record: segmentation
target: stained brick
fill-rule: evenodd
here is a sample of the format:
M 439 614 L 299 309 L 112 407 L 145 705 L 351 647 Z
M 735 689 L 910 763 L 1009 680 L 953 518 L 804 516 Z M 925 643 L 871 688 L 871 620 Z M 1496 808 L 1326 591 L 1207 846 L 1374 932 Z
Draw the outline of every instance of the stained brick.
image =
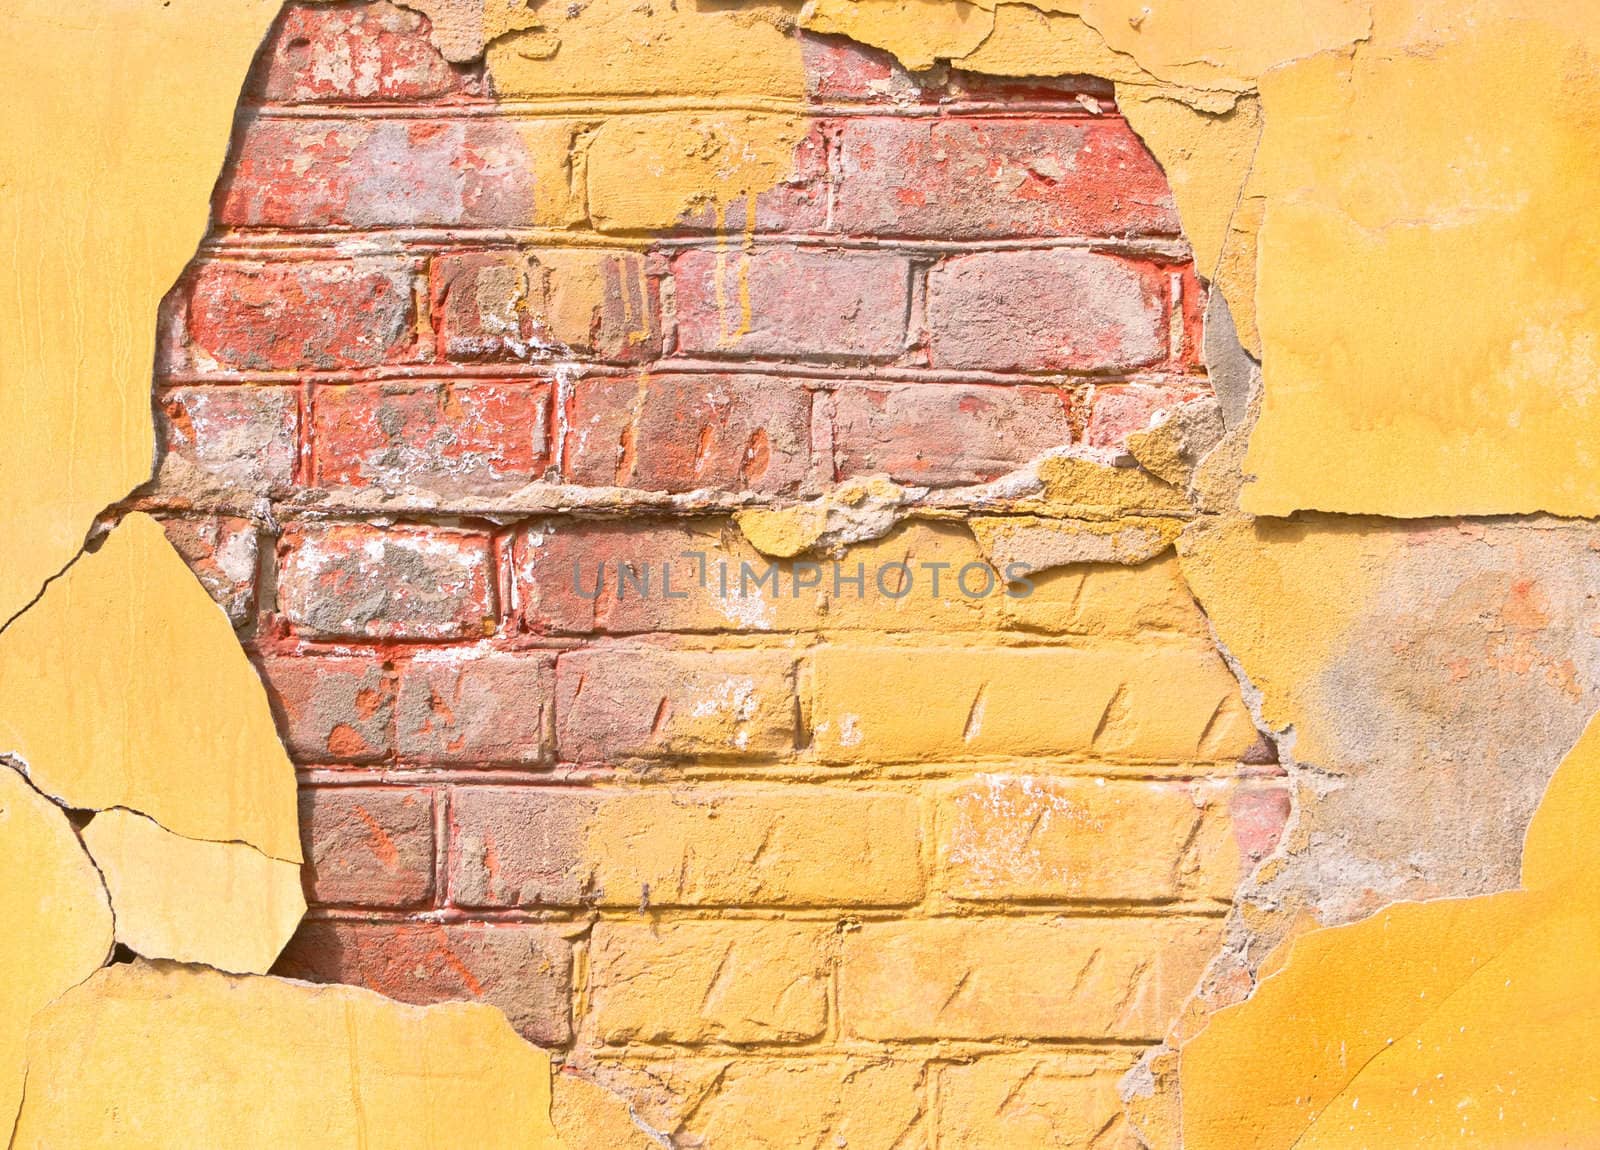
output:
M 1202 645 L 1148 644 L 1123 648 L 820 648 L 814 656 L 813 724 L 818 752 L 833 761 L 906 761 L 967 758 L 974 755 L 1082 756 L 1176 763 L 1239 759 L 1255 742 L 1255 732 L 1234 680 L 1214 651 Z
M 897 357 L 905 348 L 911 265 L 905 257 L 881 251 L 845 252 L 773 247 L 733 253 L 692 249 L 673 260 L 680 350 L 700 355 L 883 360 Z
M 583 249 L 503 250 L 448 252 L 432 259 L 429 271 L 430 297 L 439 355 L 453 361 L 506 361 L 582 355 L 610 362 L 635 362 L 657 355 L 662 340 L 659 287 L 644 258 L 636 253 Z
M 819 622 L 822 588 L 794 595 L 793 564 L 770 561 L 750 546 L 728 519 L 721 519 L 604 521 L 548 520 L 535 522 L 516 534 L 512 552 L 516 618 L 526 631 L 555 634 L 626 634 L 656 631 L 785 631 Z M 772 586 L 771 568 L 777 570 L 778 588 Z
M 558 756 L 565 761 L 593 762 L 682 757 L 769 758 L 794 749 L 793 657 L 782 651 L 691 652 L 620 646 L 597 648 L 565 654 L 558 659 L 556 720 Z
M 1091 237 L 1151 233 L 1177 235 L 1179 227 L 1175 205 L 1160 166 L 1121 117 L 1039 117 L 994 119 L 966 116 L 935 119 L 859 117 L 838 123 L 840 177 L 833 212 L 833 225 L 847 234 L 965 239 L 1080 236 Z
M 781 787 L 697 786 L 657 790 L 467 787 L 455 791 L 451 805 L 454 847 L 449 878 L 452 900 L 459 905 L 489 907 L 579 906 L 640 907 L 910 905 L 923 891 L 918 803 L 912 796 L 792 785 Z
M 401 669 L 398 717 L 398 752 L 406 760 L 458 764 L 536 764 L 549 760 L 551 749 L 551 707 L 554 690 L 554 655 L 533 651 L 510 653 L 443 652 L 418 655 Z
M 291 755 L 300 763 L 377 762 L 392 753 L 394 745 L 394 709 L 397 685 L 393 674 L 375 659 L 316 655 L 269 655 L 257 659 L 280 732 Z
M 257 119 L 244 129 L 216 205 L 218 223 L 236 227 L 318 228 L 422 226 L 530 227 L 567 225 L 582 213 L 563 174 L 574 126 L 558 119 L 515 122 L 497 117 L 428 120 L 409 118 Z
M 670 374 L 633 377 L 590 377 L 575 383 L 564 456 L 567 476 L 573 482 L 597 486 L 619 486 L 677 493 L 699 490 L 787 495 L 797 492 L 810 463 L 811 396 L 798 379 L 740 374 Z
M 258 99 L 284 103 L 428 101 L 475 92 L 481 87 L 474 72 L 450 67 L 429 39 L 427 19 L 419 14 L 382 1 L 354 6 L 292 5 L 285 9 L 248 89 Z
M 730 1042 L 739 1043 L 795 1043 L 820 1036 L 827 1021 L 828 943 L 833 930 L 826 925 L 761 922 L 688 922 L 665 925 L 602 922 L 594 928 L 589 953 L 590 1024 L 602 1044 Z
M 1121 371 L 1155 363 L 1167 356 L 1164 280 L 1159 270 L 1116 257 L 1065 248 L 971 253 L 950 257 L 930 270 L 926 296 L 932 363 L 945 368 L 1032 371 Z
M 162 526 L 169 540 L 236 627 L 242 626 L 253 617 L 256 604 L 256 581 L 259 548 L 256 525 L 249 520 L 230 516 L 208 516 L 201 518 L 161 518 Z
M 1119 447 L 1125 445 L 1128 435 L 1149 429 L 1157 415 L 1208 393 L 1203 390 L 1186 387 L 1158 387 L 1142 384 L 1126 384 L 1096 387 L 1089 406 L 1084 435 L 1086 444 L 1098 447 Z
M 893 387 L 844 387 L 834 394 L 834 449 L 839 477 L 881 472 L 902 483 L 924 486 L 946 486 L 987 482 L 1020 467 L 1044 451 L 1071 443 L 1073 436 L 1069 402 L 1064 392 L 1048 388 L 916 384 Z
M 300 798 L 301 837 L 307 864 L 304 873 L 307 898 L 319 903 L 401 908 L 427 903 L 434 894 L 433 869 L 434 847 L 433 800 L 430 791 L 337 786 L 303 789 Z
M 287 490 L 293 483 L 297 446 L 298 400 L 292 388 L 228 386 L 170 388 L 159 394 L 159 422 L 162 456 L 159 478 L 162 498 L 167 501 L 252 501 L 255 496 Z
M 523 380 L 503 382 L 326 386 L 317 389 L 313 400 L 312 437 L 315 483 L 324 486 L 374 487 L 387 492 L 424 492 L 443 497 L 486 496 L 513 491 L 542 475 L 548 452 L 549 384 Z
M 523 925 L 440 925 L 428 923 L 369 923 L 311 921 L 302 925 L 273 970 L 282 976 L 363 986 L 403 1002 L 422 1004 L 454 1000 L 481 1001 L 500 1008 L 518 1031 L 535 1045 L 559 1046 L 570 1038 L 571 948 L 559 928 Z
M 1002 918 L 867 923 L 845 935 L 839 974 L 840 1015 L 847 1035 L 870 1039 L 1114 1039 L 1152 1041 L 1160 1039 L 1222 940 L 1222 922 L 1208 919 L 1052 918 Z
M 448 528 L 404 527 L 377 528 L 361 525 L 324 527 L 295 525 L 286 529 L 279 543 L 278 605 L 289 622 L 305 635 L 325 638 L 352 637 L 428 640 L 446 640 L 480 636 L 494 628 L 488 536 L 484 534 Z
M 207 262 L 193 278 L 188 309 L 191 335 L 196 348 L 224 368 L 251 370 L 333 369 L 371 366 L 406 358 L 412 342 L 413 307 L 411 274 L 407 269 L 379 262 L 315 262 L 262 264 Z
M 990 774 L 946 786 L 939 797 L 938 843 L 943 889 L 956 898 L 980 900 L 1067 901 L 1071 900 L 1158 901 L 1182 898 L 1229 898 L 1251 858 L 1237 838 L 1230 813 L 1236 786 L 1229 781 L 1163 782 Z

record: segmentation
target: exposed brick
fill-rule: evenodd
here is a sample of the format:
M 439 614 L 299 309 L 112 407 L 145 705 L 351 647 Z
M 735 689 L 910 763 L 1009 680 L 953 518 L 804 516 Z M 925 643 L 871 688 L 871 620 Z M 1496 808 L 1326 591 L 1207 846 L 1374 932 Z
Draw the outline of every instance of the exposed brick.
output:
M 1063 901 L 1075 900 L 1156 901 L 1183 898 L 1229 897 L 1239 881 L 1244 852 L 1236 842 L 1230 814 L 1235 785 L 1228 781 L 1162 782 L 990 774 L 946 786 L 939 797 L 938 843 L 943 889 L 957 899 Z
M 821 1036 L 827 1019 L 829 925 L 710 921 L 665 924 L 599 922 L 594 928 L 589 951 L 589 1023 L 602 1044 L 731 1042 L 736 1043 L 794 1043 Z
M 518 624 L 528 631 L 555 634 L 625 634 L 658 631 L 747 631 L 788 630 L 819 622 L 820 591 L 793 595 L 792 563 L 773 563 L 749 545 L 730 519 L 610 521 L 550 520 L 534 522 L 514 537 L 512 565 Z M 779 590 L 772 591 L 769 564 L 778 568 Z
M 904 257 L 881 251 L 854 252 L 816 251 L 784 247 L 761 247 L 752 252 L 685 251 L 673 260 L 680 349 L 699 355 L 883 360 L 897 357 L 906 347 L 906 323 L 910 286 L 910 262 Z
M 1160 1039 L 1222 940 L 1222 922 L 1206 919 L 1056 918 L 1005 918 L 868 923 L 845 935 L 839 975 L 840 1016 L 848 1035 L 879 1040 L 932 1039 L 1063 1039 L 1106 1038 L 1147 1041 Z
M 801 41 L 808 98 L 818 102 L 921 103 L 937 90 L 918 81 L 922 78 L 909 73 L 889 54 L 840 36 L 807 34 Z
M 984 252 L 953 256 L 936 265 L 928 274 L 927 307 L 932 363 L 945 368 L 1032 371 L 1123 371 L 1161 361 L 1167 353 L 1164 281 L 1158 270 L 1112 256 L 1069 249 Z
M 551 707 L 554 690 L 554 655 L 534 651 L 486 654 L 454 652 L 420 654 L 402 666 L 398 718 L 398 750 L 402 759 L 455 764 L 533 764 L 548 761 L 551 750 Z
M 162 500 L 251 502 L 255 496 L 286 491 L 293 482 L 297 447 L 298 399 L 292 388 L 228 386 L 170 388 L 159 393 L 159 425 L 162 454 L 159 482 Z
M 965 239 L 1080 236 L 1091 237 L 1149 233 L 1176 235 L 1180 228 L 1170 189 L 1158 164 L 1126 122 L 1117 116 L 1039 117 L 992 119 L 968 116 L 944 118 L 857 117 L 837 123 L 839 180 L 833 212 L 833 225 L 847 234 Z
M 278 605 L 289 622 L 305 635 L 324 638 L 350 637 L 429 640 L 461 639 L 486 634 L 494 625 L 488 535 L 455 529 L 400 526 L 383 529 L 359 525 L 325 527 L 297 525 L 286 528 L 279 545 Z
M 768 758 L 793 750 L 795 733 L 792 656 L 782 651 L 691 652 L 620 646 L 589 649 L 562 655 L 557 662 L 557 748 L 564 761 L 603 762 L 679 757 Z
M 201 518 L 162 517 L 161 522 L 168 539 L 237 628 L 253 618 L 256 602 L 256 580 L 259 550 L 256 525 L 249 520 L 230 516 L 209 516 Z
M 1135 1150 L 1142 1145 L 1127 1126 L 1118 1084 L 1127 1067 L 1070 1055 L 984 1057 L 972 1062 L 943 1065 L 938 1071 L 936 1130 L 939 1147 L 951 1150 L 992 1150 L 997 1147 L 1047 1147 L 1051 1150 Z
M 686 786 L 663 790 L 466 787 L 453 792 L 450 894 L 456 905 L 493 907 L 580 906 L 640 907 L 908 905 L 922 896 L 918 802 L 912 796 L 790 785 L 782 787 Z
M 512 121 L 500 118 L 479 117 L 460 119 L 257 119 L 242 130 L 228 174 L 219 188 L 216 212 L 219 224 L 237 227 L 322 228 L 420 226 L 530 227 L 567 225 L 581 210 L 562 174 L 574 127 L 562 120 Z
M 1119 447 L 1124 445 L 1130 434 L 1149 429 L 1158 413 L 1171 410 L 1191 400 L 1208 394 L 1205 390 L 1186 387 L 1158 387 L 1142 384 L 1123 384 L 1095 388 L 1089 407 L 1084 434 L 1085 443 L 1097 447 Z
M 225 368 L 249 370 L 335 369 L 370 366 L 405 358 L 412 341 L 413 310 L 411 272 L 387 264 L 325 261 L 263 265 L 226 262 L 205 263 L 194 277 L 188 309 L 191 335 L 198 350 Z
M 388 492 L 426 492 L 440 497 L 485 496 L 516 490 L 541 476 L 548 453 L 549 384 L 523 380 L 485 383 L 387 384 L 318 387 L 314 395 L 312 425 L 314 481 L 321 486 L 375 487 Z
M 559 1046 L 570 1038 L 571 947 L 558 928 L 510 924 L 447 926 L 428 923 L 369 923 L 309 921 L 301 926 L 274 968 L 274 973 L 287 977 L 364 986 L 398 1000 L 421 1005 L 454 1000 L 481 1001 L 500 1008 L 518 1031 L 533 1044 Z
M 942 384 L 915 384 L 892 387 L 845 387 L 834 394 L 834 452 L 839 477 L 882 472 L 898 482 L 926 486 L 946 486 L 987 482 L 1018 468 L 1045 451 L 1072 442 L 1070 403 L 1065 393 L 1052 388 L 963 386 Z
M 646 258 L 636 253 L 586 249 L 521 251 L 507 249 L 443 253 L 429 263 L 430 298 L 439 356 L 454 361 L 509 361 L 578 354 L 610 362 L 636 362 L 659 354 L 661 339 L 660 299 L 657 278 L 648 271 Z
M 827 216 L 827 145 L 820 126 L 814 125 L 797 137 L 786 170 L 777 180 L 771 166 L 775 142 L 794 135 L 798 123 L 789 115 L 727 111 L 676 115 L 614 115 L 603 121 L 588 141 L 583 163 L 590 216 L 602 232 L 660 234 L 673 231 L 721 235 L 775 231 L 806 232 L 821 229 Z M 719 197 L 707 196 L 707 188 L 726 189 Z M 753 195 L 736 194 L 740 187 L 753 188 Z
M 303 873 L 308 900 L 318 903 L 400 908 L 429 903 L 434 893 L 433 870 L 434 848 L 433 799 L 430 791 L 338 786 L 302 789 L 300 800 L 301 838 L 307 863 Z
M 567 478 L 577 483 L 679 493 L 697 490 L 792 495 L 803 482 L 810 461 L 811 395 L 798 380 L 760 375 L 718 374 L 589 377 L 574 384 L 564 456 Z
M 976 755 L 1079 756 L 1161 762 L 1237 761 L 1255 742 L 1255 731 L 1233 678 L 1213 649 L 1199 644 L 1147 644 L 1142 646 L 1075 648 L 820 648 L 814 656 L 812 717 L 817 750 L 830 761 L 879 761 L 960 760 Z
M 428 38 L 429 24 L 424 16 L 383 1 L 355 6 L 293 5 L 286 8 L 247 88 L 257 98 L 282 103 L 343 102 L 415 102 L 475 92 L 481 87 L 474 72 L 450 67 Z
M 308 763 L 375 762 L 387 757 L 394 748 L 394 710 L 397 686 L 394 676 L 374 659 L 315 655 L 270 655 L 258 659 L 280 733 L 293 759 Z

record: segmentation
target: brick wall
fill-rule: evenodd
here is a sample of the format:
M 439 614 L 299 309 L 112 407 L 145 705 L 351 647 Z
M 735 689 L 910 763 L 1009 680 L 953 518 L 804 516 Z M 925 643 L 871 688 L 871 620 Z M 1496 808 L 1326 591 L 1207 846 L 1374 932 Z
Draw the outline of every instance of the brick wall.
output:
M 1026 598 L 831 582 L 792 594 L 796 565 L 779 564 L 779 594 L 723 598 L 696 567 L 764 563 L 728 516 L 731 508 L 806 499 L 858 475 L 951 491 L 940 510 L 848 550 L 843 564 L 983 564 L 960 487 L 994 480 L 1060 444 L 1113 446 L 1162 408 L 1209 391 L 1196 351 L 1203 300 L 1162 174 L 1099 82 L 1014 84 L 951 74 L 916 81 L 867 50 L 819 37 L 805 40 L 807 126 L 787 179 L 754 197 L 661 226 L 624 142 L 642 123 L 716 115 L 729 99 L 616 91 L 583 102 L 495 98 L 492 78 L 438 58 L 421 17 L 382 3 L 288 8 L 255 70 L 208 240 L 165 310 L 157 403 L 164 449 L 158 481 L 143 497 L 231 617 L 264 675 L 302 781 L 310 917 L 279 967 L 285 974 L 368 984 L 406 1001 L 475 997 L 500 1005 L 522 1033 L 618 1091 L 682 1146 L 988 1147 L 1122 1144 L 1116 1077 L 1171 1025 L 1217 943 L 1233 889 L 1278 838 L 1288 800 L 1169 555 L 1136 568 L 1070 565 L 1036 577 Z M 605 564 L 672 568 L 682 598 L 575 594 L 572 572 Z

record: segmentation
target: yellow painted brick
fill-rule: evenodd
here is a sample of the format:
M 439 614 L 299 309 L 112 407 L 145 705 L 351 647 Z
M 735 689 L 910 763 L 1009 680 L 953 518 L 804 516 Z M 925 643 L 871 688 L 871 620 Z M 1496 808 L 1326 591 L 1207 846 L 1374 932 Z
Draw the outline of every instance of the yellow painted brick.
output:
M 1232 840 L 1229 800 L 1236 786 L 1230 781 L 1167 782 L 1046 777 L 991 774 L 946 786 L 939 797 L 938 851 L 942 868 L 941 888 L 956 898 L 978 900 L 1110 900 L 1153 901 L 1229 894 L 1238 883 L 1241 853 Z
M 589 1018 L 595 1039 L 606 1045 L 724 1042 L 741 1043 L 793 1043 L 818 1037 L 826 1025 L 830 926 L 748 921 L 728 922 L 705 921 L 670 924 L 602 923 L 594 927 L 589 956 Z
M 961 593 L 957 583 L 958 573 L 969 564 L 989 565 L 970 532 L 959 524 L 912 521 L 903 524 L 881 538 L 852 546 L 839 560 L 840 586 L 834 587 L 832 559 L 824 562 L 825 580 L 829 594 L 826 619 L 830 627 L 884 631 L 920 630 L 953 631 L 1003 627 L 1001 611 L 1004 592 L 997 582 L 991 595 L 971 599 Z M 974 571 L 967 583 L 975 591 L 989 582 Z M 864 572 L 864 591 L 844 581 Z M 908 578 L 895 564 L 904 564 L 911 569 Z
M 932 1140 L 924 1099 L 929 1070 L 921 1061 L 868 1056 L 770 1059 L 755 1055 L 734 1059 L 691 1058 L 640 1063 L 608 1062 L 594 1071 L 613 1089 L 633 1099 L 642 1120 L 673 1136 L 673 1145 L 709 1150 L 840 1150 L 931 1150 Z
M 497 907 L 594 904 L 604 906 L 899 905 L 917 902 L 923 891 L 918 803 L 912 796 L 804 786 L 746 787 L 719 785 L 650 790 L 633 789 L 458 787 L 450 805 L 456 843 L 451 858 L 451 895 L 456 904 Z
M 1078 1056 L 1053 1056 L 995 1057 L 941 1067 L 938 1073 L 936 1128 L 940 1150 L 1135 1150 L 1140 1144 L 1126 1125 L 1117 1083 L 1126 1068 Z
M 958 918 L 867 924 L 845 937 L 839 980 L 840 1014 L 847 1034 L 868 1039 L 1113 1039 L 1155 1041 L 1163 1035 L 1223 937 L 1220 919 L 1060 917 L 1052 918 Z
M 864 648 L 829 646 L 815 653 L 813 722 L 816 746 L 825 760 L 842 762 L 952 760 L 981 755 L 1084 755 L 1099 759 L 1176 762 L 1237 760 L 1257 737 L 1234 680 L 1216 652 L 1199 644 L 1152 644 L 1088 648 Z
M 1084 634 L 1137 638 L 1155 632 L 1170 632 L 1207 640 L 1209 633 L 1206 621 L 1182 579 L 1176 558 L 1169 554 L 1136 566 L 1079 564 L 1043 571 L 1031 577 L 1035 590 L 1026 597 L 1005 599 L 1000 607 L 1007 625 L 1055 633 Z
M 805 91 L 799 43 L 753 12 L 696 5 L 640 4 L 633 0 L 592 0 L 587 4 L 539 7 L 540 25 L 493 42 L 487 54 L 487 68 L 499 97 L 565 97 L 601 95 L 759 95 L 800 99 Z

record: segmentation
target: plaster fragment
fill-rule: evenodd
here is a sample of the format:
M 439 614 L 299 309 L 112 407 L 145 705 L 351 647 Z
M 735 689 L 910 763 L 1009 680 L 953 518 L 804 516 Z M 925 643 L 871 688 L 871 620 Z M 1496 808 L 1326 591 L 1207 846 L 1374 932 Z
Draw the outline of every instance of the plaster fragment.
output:
M 1137 565 L 1166 551 L 1175 541 L 1184 524 L 1182 520 L 1152 516 L 1132 516 L 1111 520 L 1089 520 L 1053 519 L 1034 516 L 977 517 L 968 522 L 991 566 L 1002 573 L 1015 563 L 1035 572 L 1076 563 L 1109 563 Z
M 83 556 L 0 636 L 0 749 L 21 758 L 35 787 L 72 808 L 99 810 L 121 806 L 147 815 L 169 831 L 189 838 L 247 843 L 275 859 L 301 861 L 294 773 L 276 732 L 262 685 L 222 612 L 174 551 L 156 520 L 136 512 L 112 529 L 100 550 Z
M 905 508 L 927 493 L 925 489 L 902 487 L 881 476 L 847 480 L 815 500 L 786 507 L 742 509 L 734 513 L 734 521 L 754 548 L 772 558 L 791 558 L 807 552 L 823 552 L 882 537 L 895 527 Z
M 0 937 L 0 1131 L 9 1132 L 22 1099 L 25 1040 L 32 1016 L 74 985 L 89 977 L 110 955 L 113 927 L 111 911 L 103 884 L 64 812 L 32 788 L 15 769 L 0 763 L 0 919 L 6 926 Z
M 1127 438 L 1127 448 L 1142 467 L 1174 486 L 1185 488 L 1195 467 L 1219 442 L 1223 433 L 1223 424 L 1217 401 L 1209 397 L 1188 402 L 1166 412 L 1147 430 L 1130 434 Z
M 145 817 L 123 810 L 110 810 L 96 814 L 82 833 L 83 842 L 104 878 L 116 916 L 116 940 L 144 957 L 202 963 L 235 973 L 266 973 L 293 932 L 305 910 L 298 864 L 270 858 L 246 844 L 197 841 L 170 833 Z
M 71 1146 L 117 1146 L 135 1150 L 182 1146 L 380 1146 L 397 1150 L 453 1146 L 560 1150 L 551 1122 L 549 1057 L 521 1040 L 497 1010 L 476 1004 L 403 1006 L 364 990 L 339 986 L 317 987 L 284 979 L 228 976 L 205 968 L 142 962 L 109 966 L 37 1015 L 28 1043 L 28 1071 L 24 1099 L 11 1145 L 16 1150 Z

